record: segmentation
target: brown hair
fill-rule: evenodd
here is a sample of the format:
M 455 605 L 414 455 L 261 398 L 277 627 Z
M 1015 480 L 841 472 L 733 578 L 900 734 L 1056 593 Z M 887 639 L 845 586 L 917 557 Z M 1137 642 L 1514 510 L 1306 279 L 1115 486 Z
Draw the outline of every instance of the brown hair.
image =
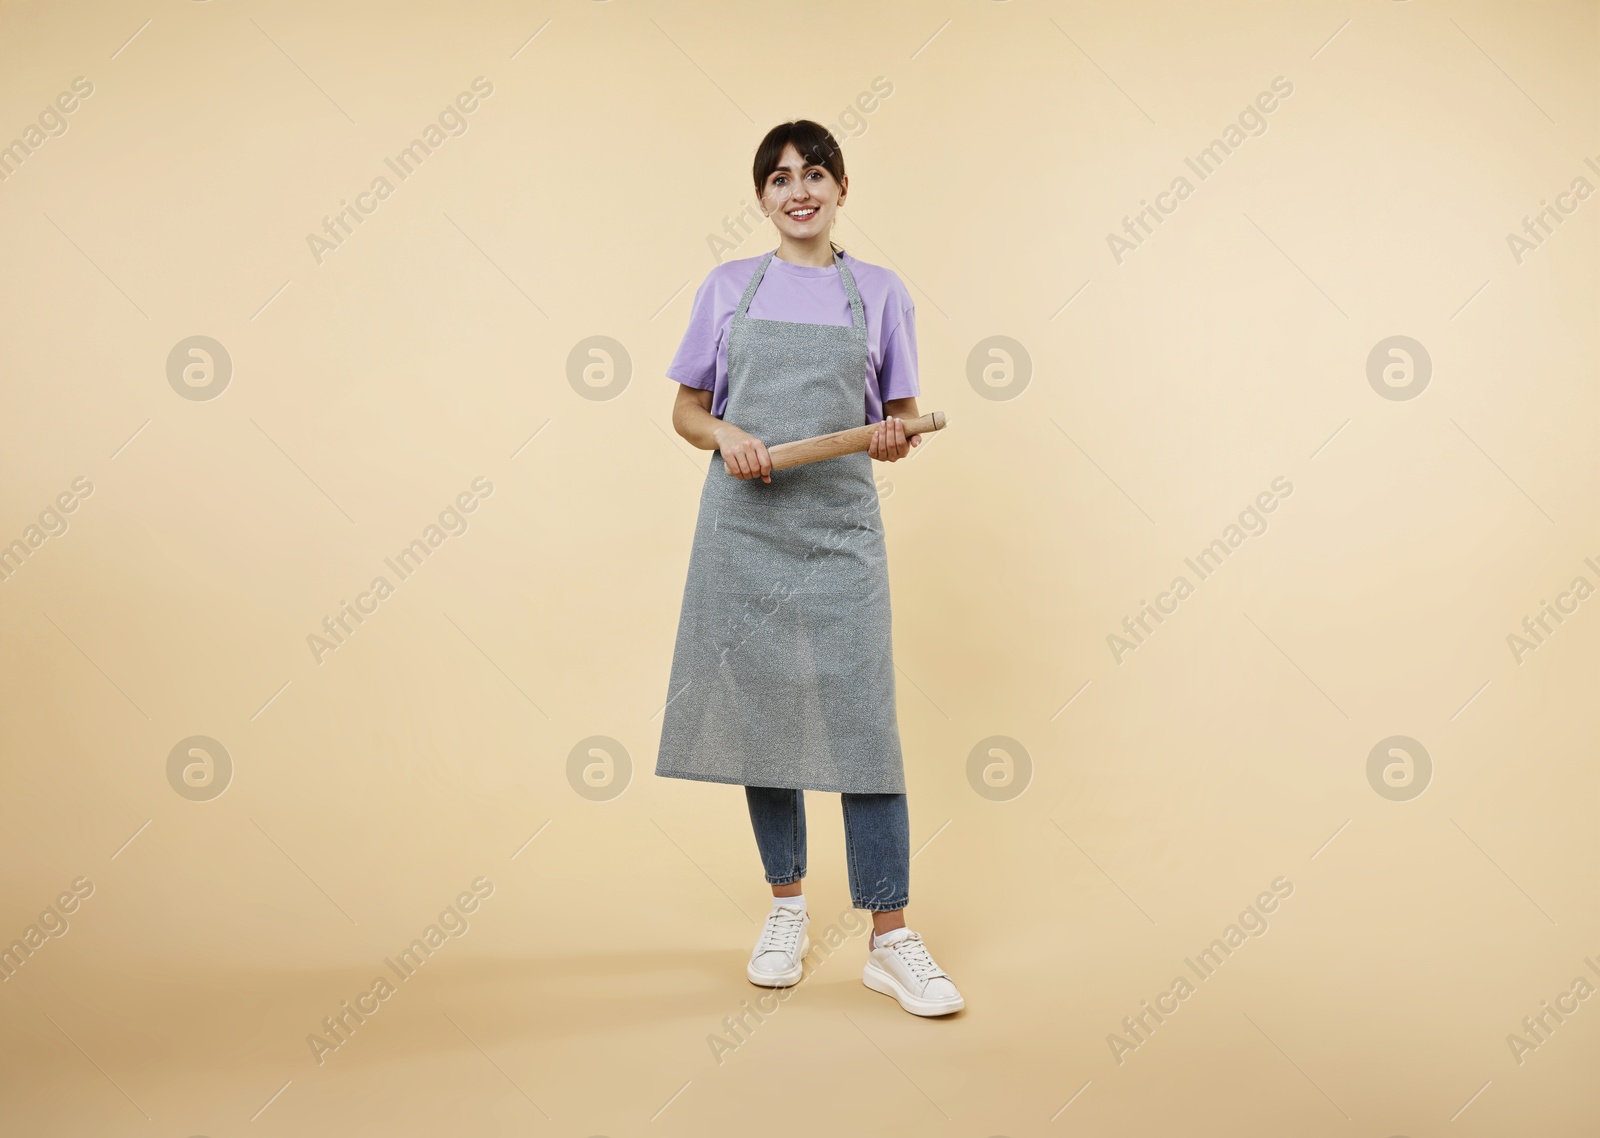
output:
M 800 155 L 805 166 L 817 165 L 827 170 L 835 181 L 842 184 L 845 174 L 842 152 L 836 139 L 826 127 L 812 120 L 801 119 L 781 123 L 770 130 L 758 145 L 753 165 L 754 188 L 758 199 L 762 197 L 766 181 L 777 169 L 784 150 L 792 143 Z

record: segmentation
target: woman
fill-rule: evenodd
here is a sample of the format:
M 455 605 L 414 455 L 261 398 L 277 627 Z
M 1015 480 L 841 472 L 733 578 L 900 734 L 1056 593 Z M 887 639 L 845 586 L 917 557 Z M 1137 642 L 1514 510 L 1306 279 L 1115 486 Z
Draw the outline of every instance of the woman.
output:
M 719 264 L 697 291 L 688 330 L 667 374 L 680 384 L 672 417 L 676 431 L 695 446 L 713 451 L 701 498 L 674 654 L 656 771 L 657 775 L 744 785 L 754 833 L 775 901 L 746 968 L 751 983 L 782 988 L 799 982 L 809 942 L 802 882 L 806 865 L 804 789 L 841 793 L 853 906 L 873 911 L 873 930 L 863 980 L 916 1015 L 942 1015 L 962 1009 L 963 997 L 903 918 L 909 890 L 909 824 L 895 701 L 887 562 L 871 460 L 897 461 L 922 439 L 904 434 L 903 418 L 918 415 L 913 302 L 895 273 L 848 256 L 829 237 L 848 185 L 834 136 L 816 122 L 800 120 L 775 126 L 758 147 L 753 169 L 756 197 L 780 235 L 778 247 L 765 255 Z M 767 445 L 855 427 L 876 421 L 869 450 L 773 472 Z

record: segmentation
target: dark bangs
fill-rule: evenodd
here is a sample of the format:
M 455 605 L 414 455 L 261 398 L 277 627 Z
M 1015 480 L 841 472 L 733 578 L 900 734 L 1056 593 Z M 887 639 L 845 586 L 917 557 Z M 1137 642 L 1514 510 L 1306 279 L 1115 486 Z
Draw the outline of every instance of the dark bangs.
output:
M 784 150 L 792 142 L 807 166 L 816 165 L 825 168 L 837 182 L 842 182 L 845 174 L 842 152 L 835 138 L 827 128 L 816 122 L 802 119 L 780 124 L 769 131 L 758 146 L 753 166 L 754 186 L 758 198 L 762 195 L 767 178 L 777 169 Z

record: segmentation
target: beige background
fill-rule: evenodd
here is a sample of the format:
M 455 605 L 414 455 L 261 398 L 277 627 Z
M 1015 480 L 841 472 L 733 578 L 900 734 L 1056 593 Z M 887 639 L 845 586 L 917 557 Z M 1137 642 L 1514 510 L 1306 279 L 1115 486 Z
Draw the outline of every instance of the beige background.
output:
M 19 137 L 78 75 L 94 90 L 0 185 L 5 348 L 0 541 L 18 540 L 78 477 L 94 488 L 0 588 L 5 778 L 0 943 L 19 939 L 78 877 L 94 891 L 0 988 L 0 1102 L 9 1132 L 43 1135 L 748 1134 L 1592 1135 L 1599 1119 L 1600 1000 L 1588 999 L 1519 1064 L 1506 1038 L 1600 965 L 1594 813 L 1600 600 L 1589 599 L 1519 664 L 1506 637 L 1580 575 L 1597 587 L 1596 198 L 1517 263 L 1506 236 L 1599 160 L 1595 3 L 1030 4 L 151 3 L 0 4 L 0 142 Z M 914 854 L 910 920 L 965 991 L 969 1010 L 946 1022 L 917 1019 L 861 985 L 864 914 L 849 914 L 837 795 L 810 794 L 812 927 L 857 933 L 719 1064 L 707 1039 L 758 994 L 741 973 L 768 900 L 739 788 L 656 779 L 651 772 L 705 456 L 671 433 L 669 363 L 723 222 L 743 209 L 760 135 L 791 116 L 838 124 L 852 186 L 836 235 L 855 255 L 899 272 L 917 303 L 924 407 L 952 423 L 911 461 L 881 466 Z M 494 890 L 439 952 L 319 1066 L 306 1041 L 478 877 Z M 1294 488 L 1251 538 L 1119 664 L 1106 639 L 1278 477 Z M 1107 1040 L 1279 876 L 1294 891 L 1228 962 L 1120 1063 Z M 480 476 L 494 487 L 450 539 L 319 664 L 306 639 Z M 481 75 L 494 92 L 319 266 L 305 240 Z M 195 334 L 225 346 L 233 377 L 216 399 L 184 399 L 167 379 L 168 354 Z M 1384 399 L 1367 380 L 1368 353 L 1395 334 L 1425 346 L 1432 378 L 1416 399 Z M 1184 166 L 1281 75 L 1294 93 L 1203 183 Z M 1425 747 L 1433 770 L 1400 801 L 1368 781 L 1368 753 L 1396 734 Z M 1106 235 L 1183 173 L 1195 192 L 1119 265 Z M 168 779 L 168 753 L 191 735 L 220 742 L 233 766 L 188 799 Z M 613 739 L 609 785 L 569 780 L 569 753 Z M 982 794 L 968 756 L 997 735 L 1012 781 Z M 617 385 L 608 398 L 571 381 L 574 348 Z M 756 256 L 776 243 L 766 226 L 724 256 Z M 840 121 L 880 76 L 893 94 Z M 614 338 L 626 355 L 584 356 L 589 336 Z

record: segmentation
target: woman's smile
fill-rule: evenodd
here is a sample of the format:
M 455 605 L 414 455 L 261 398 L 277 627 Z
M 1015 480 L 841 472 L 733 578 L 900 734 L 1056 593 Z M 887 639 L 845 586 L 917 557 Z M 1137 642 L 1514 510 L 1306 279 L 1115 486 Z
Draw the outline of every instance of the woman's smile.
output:
M 831 261 L 831 243 L 828 238 L 845 195 L 845 179 L 841 168 L 837 175 L 825 165 L 825 161 L 837 161 L 835 144 L 827 142 L 808 148 L 809 163 L 791 139 L 770 166 L 764 160 L 765 178 L 757 183 L 762 211 L 778 229 L 784 259 L 796 263 L 820 262 L 825 258 Z

